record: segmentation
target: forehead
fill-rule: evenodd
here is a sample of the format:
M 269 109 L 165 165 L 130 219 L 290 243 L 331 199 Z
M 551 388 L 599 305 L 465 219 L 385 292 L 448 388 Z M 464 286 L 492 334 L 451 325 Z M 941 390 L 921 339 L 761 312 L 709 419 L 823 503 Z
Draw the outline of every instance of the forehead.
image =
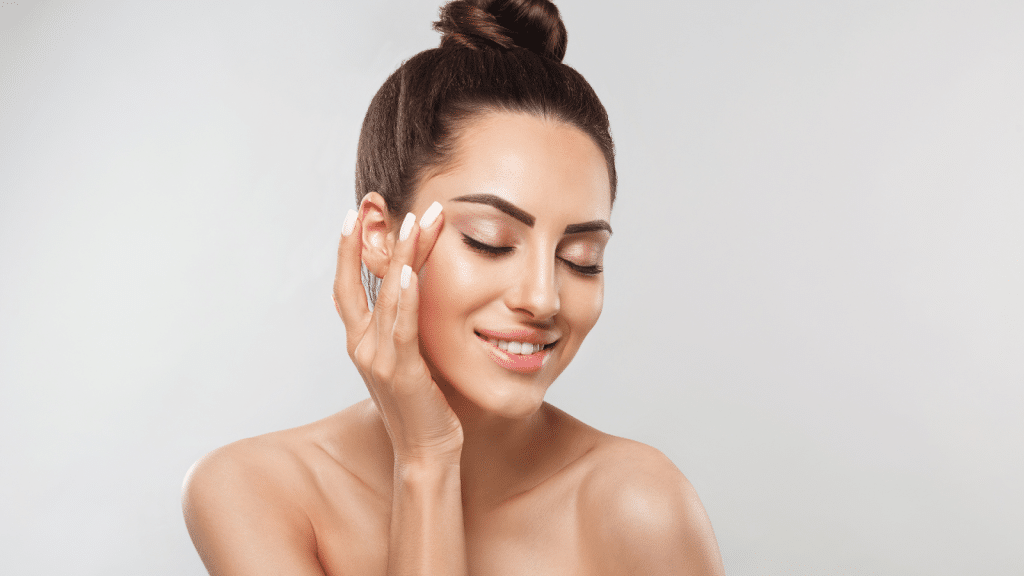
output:
M 425 207 L 435 200 L 443 203 L 455 197 L 470 194 L 494 194 L 535 215 L 539 221 L 545 219 L 566 220 L 570 223 L 609 218 L 611 209 L 610 181 L 604 157 L 597 145 L 582 130 L 563 122 L 529 114 L 489 113 L 473 121 L 458 138 L 451 163 L 440 173 L 425 179 L 417 194 L 415 205 Z

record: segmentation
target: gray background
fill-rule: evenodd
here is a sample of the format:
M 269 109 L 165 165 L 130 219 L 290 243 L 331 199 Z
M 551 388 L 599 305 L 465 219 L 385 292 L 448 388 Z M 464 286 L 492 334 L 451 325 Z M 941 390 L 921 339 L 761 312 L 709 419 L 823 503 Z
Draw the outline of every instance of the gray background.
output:
M 548 399 L 602 430 L 650 443 L 667 453 L 695 484 L 713 521 L 729 575 L 1024 574 L 1024 459 L 1024 16 L 1024 2 L 1008 1 L 693 1 L 650 3 L 561 0 L 570 36 L 567 60 L 594 84 L 612 117 L 621 181 L 608 257 L 605 315 Z M 319 1 L 36 2 L 19 0 L 0 5 L 0 571 L 4 574 L 202 574 L 177 502 L 183 473 L 204 452 L 233 440 L 316 420 L 368 395 L 343 351 L 342 328 L 329 299 L 335 248 L 344 211 L 350 207 L 357 131 L 371 96 L 398 63 L 439 40 L 430 27 L 440 0 L 361 2 Z

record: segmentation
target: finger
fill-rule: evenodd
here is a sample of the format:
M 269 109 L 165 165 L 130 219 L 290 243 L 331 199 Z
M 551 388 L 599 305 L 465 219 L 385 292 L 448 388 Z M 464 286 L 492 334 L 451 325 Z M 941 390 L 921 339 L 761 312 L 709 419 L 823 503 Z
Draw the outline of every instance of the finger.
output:
M 424 213 L 419 223 L 420 227 L 420 231 L 415 252 L 414 264 L 410 264 L 415 271 L 419 271 L 429 255 L 438 237 L 443 226 L 444 218 L 442 211 L 442 205 L 435 201 Z
M 343 224 L 342 236 L 339 244 L 336 274 L 333 290 L 333 295 L 336 307 L 346 327 L 349 339 L 349 349 L 352 350 L 363 332 L 369 319 L 369 311 L 361 277 L 361 253 L 362 249 L 361 224 L 356 211 L 350 209 Z
M 409 212 L 404 219 L 400 229 L 399 236 L 392 254 L 376 300 L 373 314 L 376 320 L 377 340 L 377 353 L 393 348 L 391 339 L 399 296 L 402 266 L 410 264 L 418 235 L 418 228 L 414 214 Z
M 400 290 L 397 313 L 392 334 L 395 357 L 395 373 L 401 376 L 400 380 L 412 386 L 403 386 L 395 391 L 408 393 L 415 390 L 415 384 L 421 384 L 428 373 L 419 348 L 418 327 L 418 287 L 416 274 L 409 265 L 403 265 L 400 277 Z
M 370 370 L 377 355 L 377 347 L 376 326 L 376 322 L 369 322 L 364 332 L 359 337 L 358 341 L 353 344 L 350 348 L 350 355 L 357 369 L 364 378 L 370 374 Z

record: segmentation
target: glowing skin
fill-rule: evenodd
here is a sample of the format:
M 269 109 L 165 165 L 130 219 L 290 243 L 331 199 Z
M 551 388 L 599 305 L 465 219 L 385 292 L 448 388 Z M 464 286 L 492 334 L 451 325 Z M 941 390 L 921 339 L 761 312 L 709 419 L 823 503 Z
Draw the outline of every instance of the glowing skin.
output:
M 424 182 L 417 195 L 412 212 L 421 212 L 435 201 L 443 204 L 446 223 L 420 273 L 420 346 L 435 378 L 447 395 L 449 386 L 480 410 L 512 419 L 526 418 L 540 407 L 547 388 L 567 366 L 600 316 L 603 302 L 603 274 L 596 271 L 611 233 L 602 228 L 567 234 L 566 228 L 585 223 L 609 223 L 611 209 L 608 173 L 600 150 L 583 132 L 571 126 L 526 115 L 494 115 L 474 123 L 461 138 L 456 165 Z M 547 349 L 525 357 L 495 348 L 481 334 L 500 340 L 547 345 Z M 532 227 L 486 202 L 484 195 L 496 197 L 533 217 Z M 480 244 L 500 249 L 496 255 Z
M 334 291 L 335 304 L 345 324 L 348 352 L 373 398 L 312 424 L 237 442 L 208 454 L 189 471 L 182 503 L 190 533 L 210 573 L 217 576 L 280 574 L 320 576 L 341 574 L 447 576 L 499 574 L 662 575 L 721 576 L 724 571 L 711 525 L 690 483 L 664 455 L 648 446 L 601 433 L 542 401 L 547 389 L 572 359 L 600 315 L 603 302 L 602 254 L 611 235 L 609 178 L 602 154 L 582 131 L 559 122 L 523 114 L 494 113 L 472 122 L 458 140 L 453 163 L 420 183 L 410 214 L 392 218 L 380 194 L 367 194 L 357 216 L 344 219 Z M 375 309 L 369 312 L 359 277 L 360 261 L 383 281 Z

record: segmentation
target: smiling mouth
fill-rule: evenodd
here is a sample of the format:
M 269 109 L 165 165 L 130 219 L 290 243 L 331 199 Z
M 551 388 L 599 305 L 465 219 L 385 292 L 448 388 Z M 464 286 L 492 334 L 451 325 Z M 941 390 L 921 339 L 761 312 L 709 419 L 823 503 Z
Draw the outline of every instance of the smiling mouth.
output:
M 551 349 L 558 343 L 558 340 L 547 344 L 536 344 L 527 342 L 511 341 L 505 341 L 487 337 L 478 332 L 474 332 L 477 337 L 495 347 L 511 355 L 527 356 Z
M 487 337 L 477 332 L 476 335 L 485 347 L 491 359 L 498 365 L 507 370 L 523 374 L 531 374 L 536 373 L 542 369 L 553 354 L 552 350 L 559 340 L 546 344 L 539 344 L 517 341 L 505 341 Z

